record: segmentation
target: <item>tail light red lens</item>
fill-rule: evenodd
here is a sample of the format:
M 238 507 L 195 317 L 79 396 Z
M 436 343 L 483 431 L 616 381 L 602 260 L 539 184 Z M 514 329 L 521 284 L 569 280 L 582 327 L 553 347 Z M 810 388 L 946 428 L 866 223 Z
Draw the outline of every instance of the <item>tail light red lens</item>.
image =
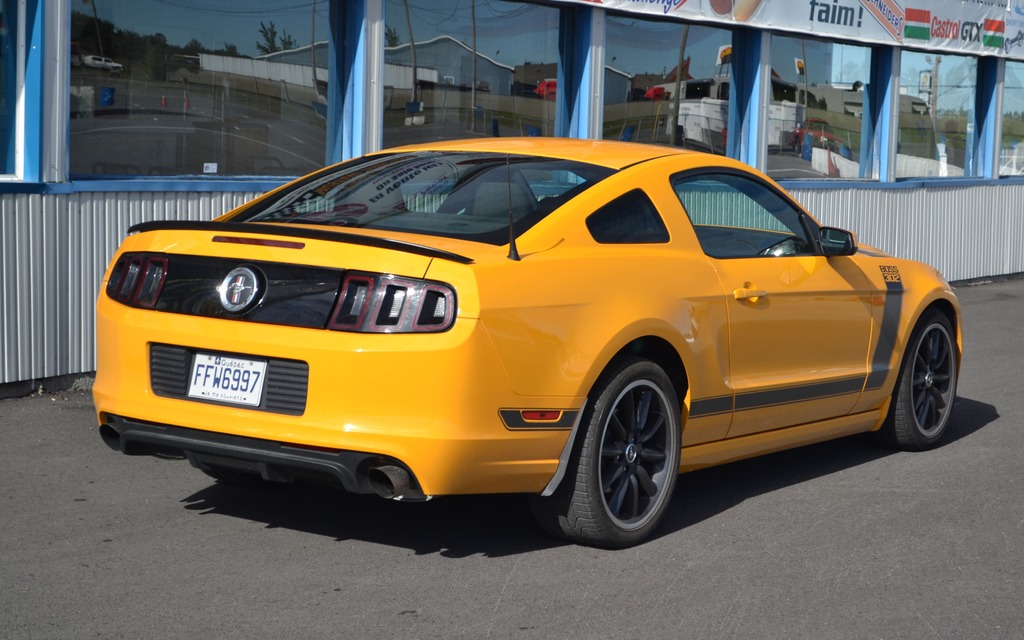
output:
M 328 328 L 333 330 L 359 332 L 387 333 L 443 332 L 449 329 L 453 323 L 455 312 L 455 292 L 451 287 L 442 283 L 379 274 L 349 273 L 343 281 L 338 301 Z
M 113 267 L 106 289 L 108 296 L 125 304 L 149 308 L 155 306 L 166 277 L 167 269 L 167 258 L 162 256 L 139 254 L 124 254 Z

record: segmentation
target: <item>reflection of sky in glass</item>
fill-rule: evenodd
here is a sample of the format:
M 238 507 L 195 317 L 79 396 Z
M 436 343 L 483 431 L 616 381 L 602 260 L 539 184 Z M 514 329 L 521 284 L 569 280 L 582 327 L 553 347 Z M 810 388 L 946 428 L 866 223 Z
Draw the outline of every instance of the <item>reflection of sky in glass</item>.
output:
M 89 3 L 79 0 L 72 0 L 72 10 L 91 17 L 95 14 L 100 20 L 113 23 L 115 28 L 143 35 L 162 33 L 170 44 L 182 46 L 195 39 L 208 49 L 221 49 L 228 43 L 237 46 L 240 53 L 252 56 L 260 55 L 255 45 L 262 40 L 259 32 L 261 20 L 266 26 L 273 22 L 279 36 L 286 34 L 293 38 L 298 46 L 309 45 L 314 4 L 317 18 L 315 38 L 319 42 L 328 39 L 328 0 L 263 0 L 93 0 Z
M 829 43 L 816 40 L 777 36 L 773 36 L 771 42 L 771 57 L 773 70 L 783 81 L 796 84 L 804 81 L 796 72 L 796 59 L 805 60 L 808 86 L 840 84 L 851 85 L 857 81 L 867 83 L 869 76 L 871 48 L 860 46 Z
M 900 82 L 906 94 L 928 100 L 927 94 L 919 95 L 919 91 L 928 87 L 921 87 L 921 73 L 932 73 L 938 58 L 938 93 L 937 110 L 940 114 L 945 111 L 967 111 L 973 103 L 976 89 L 977 65 L 976 59 L 971 57 L 945 54 L 929 54 L 911 51 L 904 51 L 901 58 L 901 71 Z
M 683 28 L 678 22 L 657 22 L 612 15 L 606 22 L 607 65 L 631 75 L 644 74 L 667 74 L 677 65 Z M 687 37 L 685 57 L 690 59 L 690 74 L 695 78 L 706 78 L 717 74 L 717 59 L 719 47 L 731 43 L 731 33 L 727 30 L 691 24 Z
M 1004 93 L 1003 100 L 1003 110 L 1004 114 L 1013 114 L 1018 118 L 1024 118 L 1024 62 L 1011 61 L 1007 61 L 1005 67 Z
M 403 44 L 409 42 L 409 25 L 405 17 L 405 7 L 407 2 L 413 36 L 416 42 L 428 41 L 441 35 L 450 35 L 468 46 L 472 45 L 473 5 L 475 1 L 476 35 L 479 54 L 509 66 L 530 63 L 555 62 L 536 58 L 549 50 L 550 31 L 558 29 L 558 14 L 549 7 L 494 0 L 387 0 L 385 6 L 385 22 Z

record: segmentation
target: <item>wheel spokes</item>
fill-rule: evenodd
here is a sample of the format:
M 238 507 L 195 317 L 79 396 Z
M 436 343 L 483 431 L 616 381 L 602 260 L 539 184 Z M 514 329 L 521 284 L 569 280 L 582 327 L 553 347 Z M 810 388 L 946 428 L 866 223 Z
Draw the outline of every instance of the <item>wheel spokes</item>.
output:
M 941 425 L 952 398 L 948 397 L 954 378 L 954 361 L 951 342 L 945 331 L 933 327 L 921 340 L 920 345 L 914 359 L 911 381 L 912 405 L 913 413 L 919 427 L 926 432 Z
M 650 387 L 640 384 L 624 392 L 610 412 L 600 452 L 601 462 L 600 485 L 609 514 L 617 519 L 627 521 L 641 519 L 657 501 L 666 481 L 664 466 L 669 457 L 665 447 L 671 439 L 666 433 L 669 423 L 663 397 Z

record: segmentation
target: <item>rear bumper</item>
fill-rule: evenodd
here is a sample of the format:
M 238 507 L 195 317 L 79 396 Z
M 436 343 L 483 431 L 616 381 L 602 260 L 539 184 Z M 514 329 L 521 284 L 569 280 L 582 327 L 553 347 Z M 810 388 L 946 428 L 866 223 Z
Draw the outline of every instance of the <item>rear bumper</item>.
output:
M 408 472 L 411 479 L 409 490 L 397 497 L 406 500 L 424 500 L 430 497 L 424 495 L 414 474 L 401 462 L 381 455 L 354 451 L 315 449 L 266 440 L 141 421 L 108 414 L 99 431 L 104 442 L 113 449 L 129 455 L 149 455 L 166 458 L 186 459 L 199 470 L 226 469 L 251 473 L 269 481 L 290 482 L 300 479 L 336 486 L 352 493 L 366 494 L 375 493 L 369 479 L 371 471 L 397 465 Z
M 567 425 L 508 427 L 501 418 L 501 410 L 579 410 L 584 398 L 557 396 L 522 396 L 514 392 L 486 330 L 474 319 L 463 319 L 449 332 L 427 335 L 366 335 L 196 317 L 129 308 L 100 297 L 97 318 L 98 367 L 93 392 L 99 426 L 118 443 L 115 448 L 134 455 L 151 454 L 189 458 L 193 464 L 231 468 L 281 478 L 315 475 L 355 492 L 367 492 L 363 466 L 385 459 L 408 471 L 413 487 L 430 496 L 476 493 L 537 493 L 543 491 L 555 474 L 570 431 Z M 187 397 L 187 381 L 194 352 L 231 354 L 268 361 L 268 388 L 260 407 L 237 406 Z M 303 363 L 304 402 L 270 406 L 276 392 L 299 384 L 292 378 L 279 385 L 271 366 L 276 362 Z M 178 368 L 169 374 L 167 359 L 153 358 L 154 351 L 173 344 Z

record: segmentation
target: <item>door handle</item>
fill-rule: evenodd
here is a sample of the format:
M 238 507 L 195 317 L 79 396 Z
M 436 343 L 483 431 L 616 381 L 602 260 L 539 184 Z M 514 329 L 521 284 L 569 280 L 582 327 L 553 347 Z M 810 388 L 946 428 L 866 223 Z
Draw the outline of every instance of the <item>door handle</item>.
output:
M 753 304 L 757 303 L 758 300 L 763 297 L 767 297 L 767 292 L 763 289 L 755 288 L 752 283 L 746 282 L 743 287 L 735 289 L 733 292 L 734 299 L 739 300 L 746 300 Z

